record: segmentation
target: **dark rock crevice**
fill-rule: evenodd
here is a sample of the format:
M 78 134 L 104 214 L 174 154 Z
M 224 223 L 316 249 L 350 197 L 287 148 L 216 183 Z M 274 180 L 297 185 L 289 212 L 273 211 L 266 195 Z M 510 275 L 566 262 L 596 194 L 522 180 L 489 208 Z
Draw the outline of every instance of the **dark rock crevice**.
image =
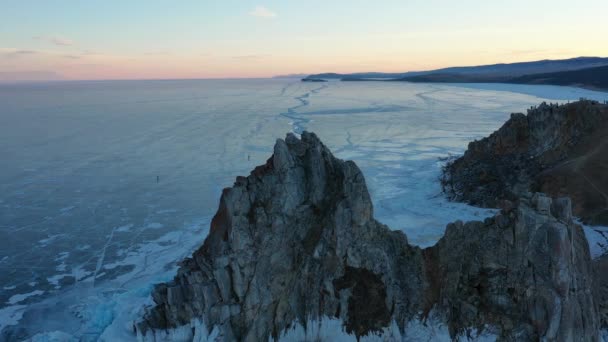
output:
M 358 338 L 373 333 L 379 333 L 390 324 L 391 318 L 391 313 L 386 304 L 386 287 L 379 276 L 364 268 L 357 268 L 346 266 L 344 276 L 333 280 L 333 284 L 337 298 L 340 291 L 347 289 L 351 289 L 351 293 L 348 299 L 348 317 L 345 323 L 346 332 L 354 335 Z

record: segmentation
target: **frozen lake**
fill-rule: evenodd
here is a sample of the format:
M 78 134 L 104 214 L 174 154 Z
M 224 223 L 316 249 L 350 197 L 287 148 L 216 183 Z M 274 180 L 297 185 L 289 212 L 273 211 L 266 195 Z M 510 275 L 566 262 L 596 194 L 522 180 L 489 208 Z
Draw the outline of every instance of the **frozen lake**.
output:
M 314 131 L 339 158 L 354 160 L 363 170 L 374 202 L 376 218 L 393 228 L 403 230 L 414 245 L 429 246 L 440 238 L 448 221 L 482 219 L 493 212 L 445 201 L 437 181 L 443 157 L 462 153 L 470 140 L 482 137 L 499 128 L 512 112 L 521 112 L 543 101 L 563 102 L 584 97 L 608 101 L 608 94 L 572 88 L 548 86 L 416 84 L 389 82 L 349 82 L 303 83 L 296 80 L 256 80 L 109 81 L 0 85 L 0 331 L 0 340 L 18 340 L 45 332 L 47 337 L 116 340 L 132 339 L 130 330 L 154 283 L 170 279 L 175 273 L 176 263 L 204 241 L 211 216 L 215 213 L 221 189 L 231 185 L 237 175 L 246 175 L 270 156 L 276 138 L 283 138 L 287 132 Z

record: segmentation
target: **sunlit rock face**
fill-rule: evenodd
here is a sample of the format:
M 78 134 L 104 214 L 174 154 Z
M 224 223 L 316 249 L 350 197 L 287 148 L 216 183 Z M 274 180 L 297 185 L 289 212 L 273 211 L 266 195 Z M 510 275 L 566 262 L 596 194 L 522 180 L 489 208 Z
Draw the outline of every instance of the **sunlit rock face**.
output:
M 395 321 L 399 329 L 406 329 L 408 321 L 433 314 L 448 323 L 452 336 L 466 334 L 468 330 L 489 327 L 503 339 L 534 340 L 541 338 L 566 341 L 573 337 L 595 340 L 598 334 L 597 306 L 592 299 L 593 282 L 587 243 L 580 227 L 572 222 L 570 202 L 566 199 L 553 200 L 540 194 L 512 205 L 495 217 L 482 222 L 452 223 L 437 245 L 423 250 L 410 245 L 402 232 L 391 230 L 374 219 L 372 206 L 363 175 L 353 162 L 336 159 L 313 133 L 304 132 L 300 140 L 291 134 L 275 144 L 273 157 L 246 177 L 238 177 L 233 187 L 224 190 L 209 235 L 200 249 L 184 262 L 173 281 L 156 286 L 153 296 L 155 303 L 136 326 L 137 333 L 144 337 L 191 324 L 190 339 L 200 335 L 195 326 L 217 329 L 223 340 L 260 341 L 278 337 L 295 325 L 330 317 L 340 318 L 346 332 L 356 337 L 380 334 Z
M 572 198 L 574 214 L 590 224 L 608 225 L 608 163 L 608 105 L 588 100 L 583 100 L 563 105 L 542 104 L 529 110 L 527 115 L 516 113 L 498 130 L 486 138 L 470 143 L 464 156 L 446 165 L 443 182 L 444 188 L 452 199 L 467 202 L 474 205 L 489 207 L 498 207 L 501 200 L 506 199 L 513 200 L 529 191 L 539 191 L 555 197 L 567 196 Z

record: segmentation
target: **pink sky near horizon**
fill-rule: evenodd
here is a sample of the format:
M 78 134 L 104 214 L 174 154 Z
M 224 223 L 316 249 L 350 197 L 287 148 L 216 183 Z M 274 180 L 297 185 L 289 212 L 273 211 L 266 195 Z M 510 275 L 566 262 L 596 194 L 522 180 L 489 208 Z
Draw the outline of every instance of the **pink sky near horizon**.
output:
M 349 55 L 327 56 L 299 56 L 245 55 L 241 57 L 227 56 L 189 56 L 168 54 L 129 56 L 94 55 L 78 56 L 37 52 L 30 55 L 20 57 L 11 63 L 10 71 L 25 72 L 34 70 L 51 71 L 71 80 L 128 79 L 204 78 L 238 78 L 269 77 L 288 74 L 311 74 L 325 72 L 345 73 L 370 71 L 387 72 L 399 72 L 436 69 L 444 67 L 518 62 L 542 59 L 561 59 L 589 55 L 601 55 L 592 51 L 582 51 L 578 54 L 566 51 L 547 52 L 541 51 L 506 51 L 502 54 L 485 54 L 480 50 L 474 59 L 464 55 L 441 53 L 435 57 L 422 58 L 415 55 L 399 54 L 384 57 L 380 55 L 350 57 Z M 608 51 L 602 55 L 608 55 Z
M 434 0 L 429 2 L 389 0 L 375 4 L 338 1 L 329 3 L 316 0 L 301 4 L 270 0 L 264 5 L 248 1 L 206 2 L 186 0 L 169 5 L 163 1 L 127 2 L 108 0 L 102 8 L 98 2 L 86 1 L 77 4 L 63 0 L 39 3 L 35 9 L 27 2 L 7 0 L 4 13 L 4 24 L 12 30 L 0 30 L 0 73 L 54 72 L 67 79 L 137 79 L 269 77 L 286 74 L 309 74 L 327 72 L 347 73 L 372 71 L 385 72 L 419 71 L 447 67 L 568 58 L 583 56 L 608 57 L 608 46 L 600 41 L 608 32 L 604 17 L 608 10 L 608 2 L 599 0 L 583 0 L 575 6 L 568 0 L 514 0 L 508 4 L 464 0 L 457 5 L 447 0 Z

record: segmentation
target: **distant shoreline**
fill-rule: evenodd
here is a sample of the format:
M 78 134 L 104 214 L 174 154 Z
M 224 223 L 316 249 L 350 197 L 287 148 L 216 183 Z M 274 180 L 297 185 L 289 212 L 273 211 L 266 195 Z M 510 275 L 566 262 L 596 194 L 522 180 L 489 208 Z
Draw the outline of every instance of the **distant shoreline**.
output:
M 427 83 L 497 83 L 531 85 L 535 84 L 540 85 L 572 86 L 597 91 L 608 92 L 608 58 L 598 57 L 579 57 L 563 60 L 545 60 L 506 64 L 500 64 L 460 67 L 453 67 L 427 71 L 395 73 L 367 72 L 363 73 L 343 74 L 330 73 L 311 75 L 303 80 L 318 79 L 337 79 L 343 81 L 377 81 Z
M 566 84 L 536 83 L 524 83 L 502 82 L 459 82 L 437 81 L 414 81 L 394 79 L 345 79 L 339 81 L 348 82 L 398 82 L 418 84 L 437 84 L 456 85 L 479 84 L 487 84 L 508 85 L 537 86 L 550 86 L 565 87 L 576 88 L 604 93 L 608 93 L 608 88 L 595 87 L 591 85 L 579 84 Z

